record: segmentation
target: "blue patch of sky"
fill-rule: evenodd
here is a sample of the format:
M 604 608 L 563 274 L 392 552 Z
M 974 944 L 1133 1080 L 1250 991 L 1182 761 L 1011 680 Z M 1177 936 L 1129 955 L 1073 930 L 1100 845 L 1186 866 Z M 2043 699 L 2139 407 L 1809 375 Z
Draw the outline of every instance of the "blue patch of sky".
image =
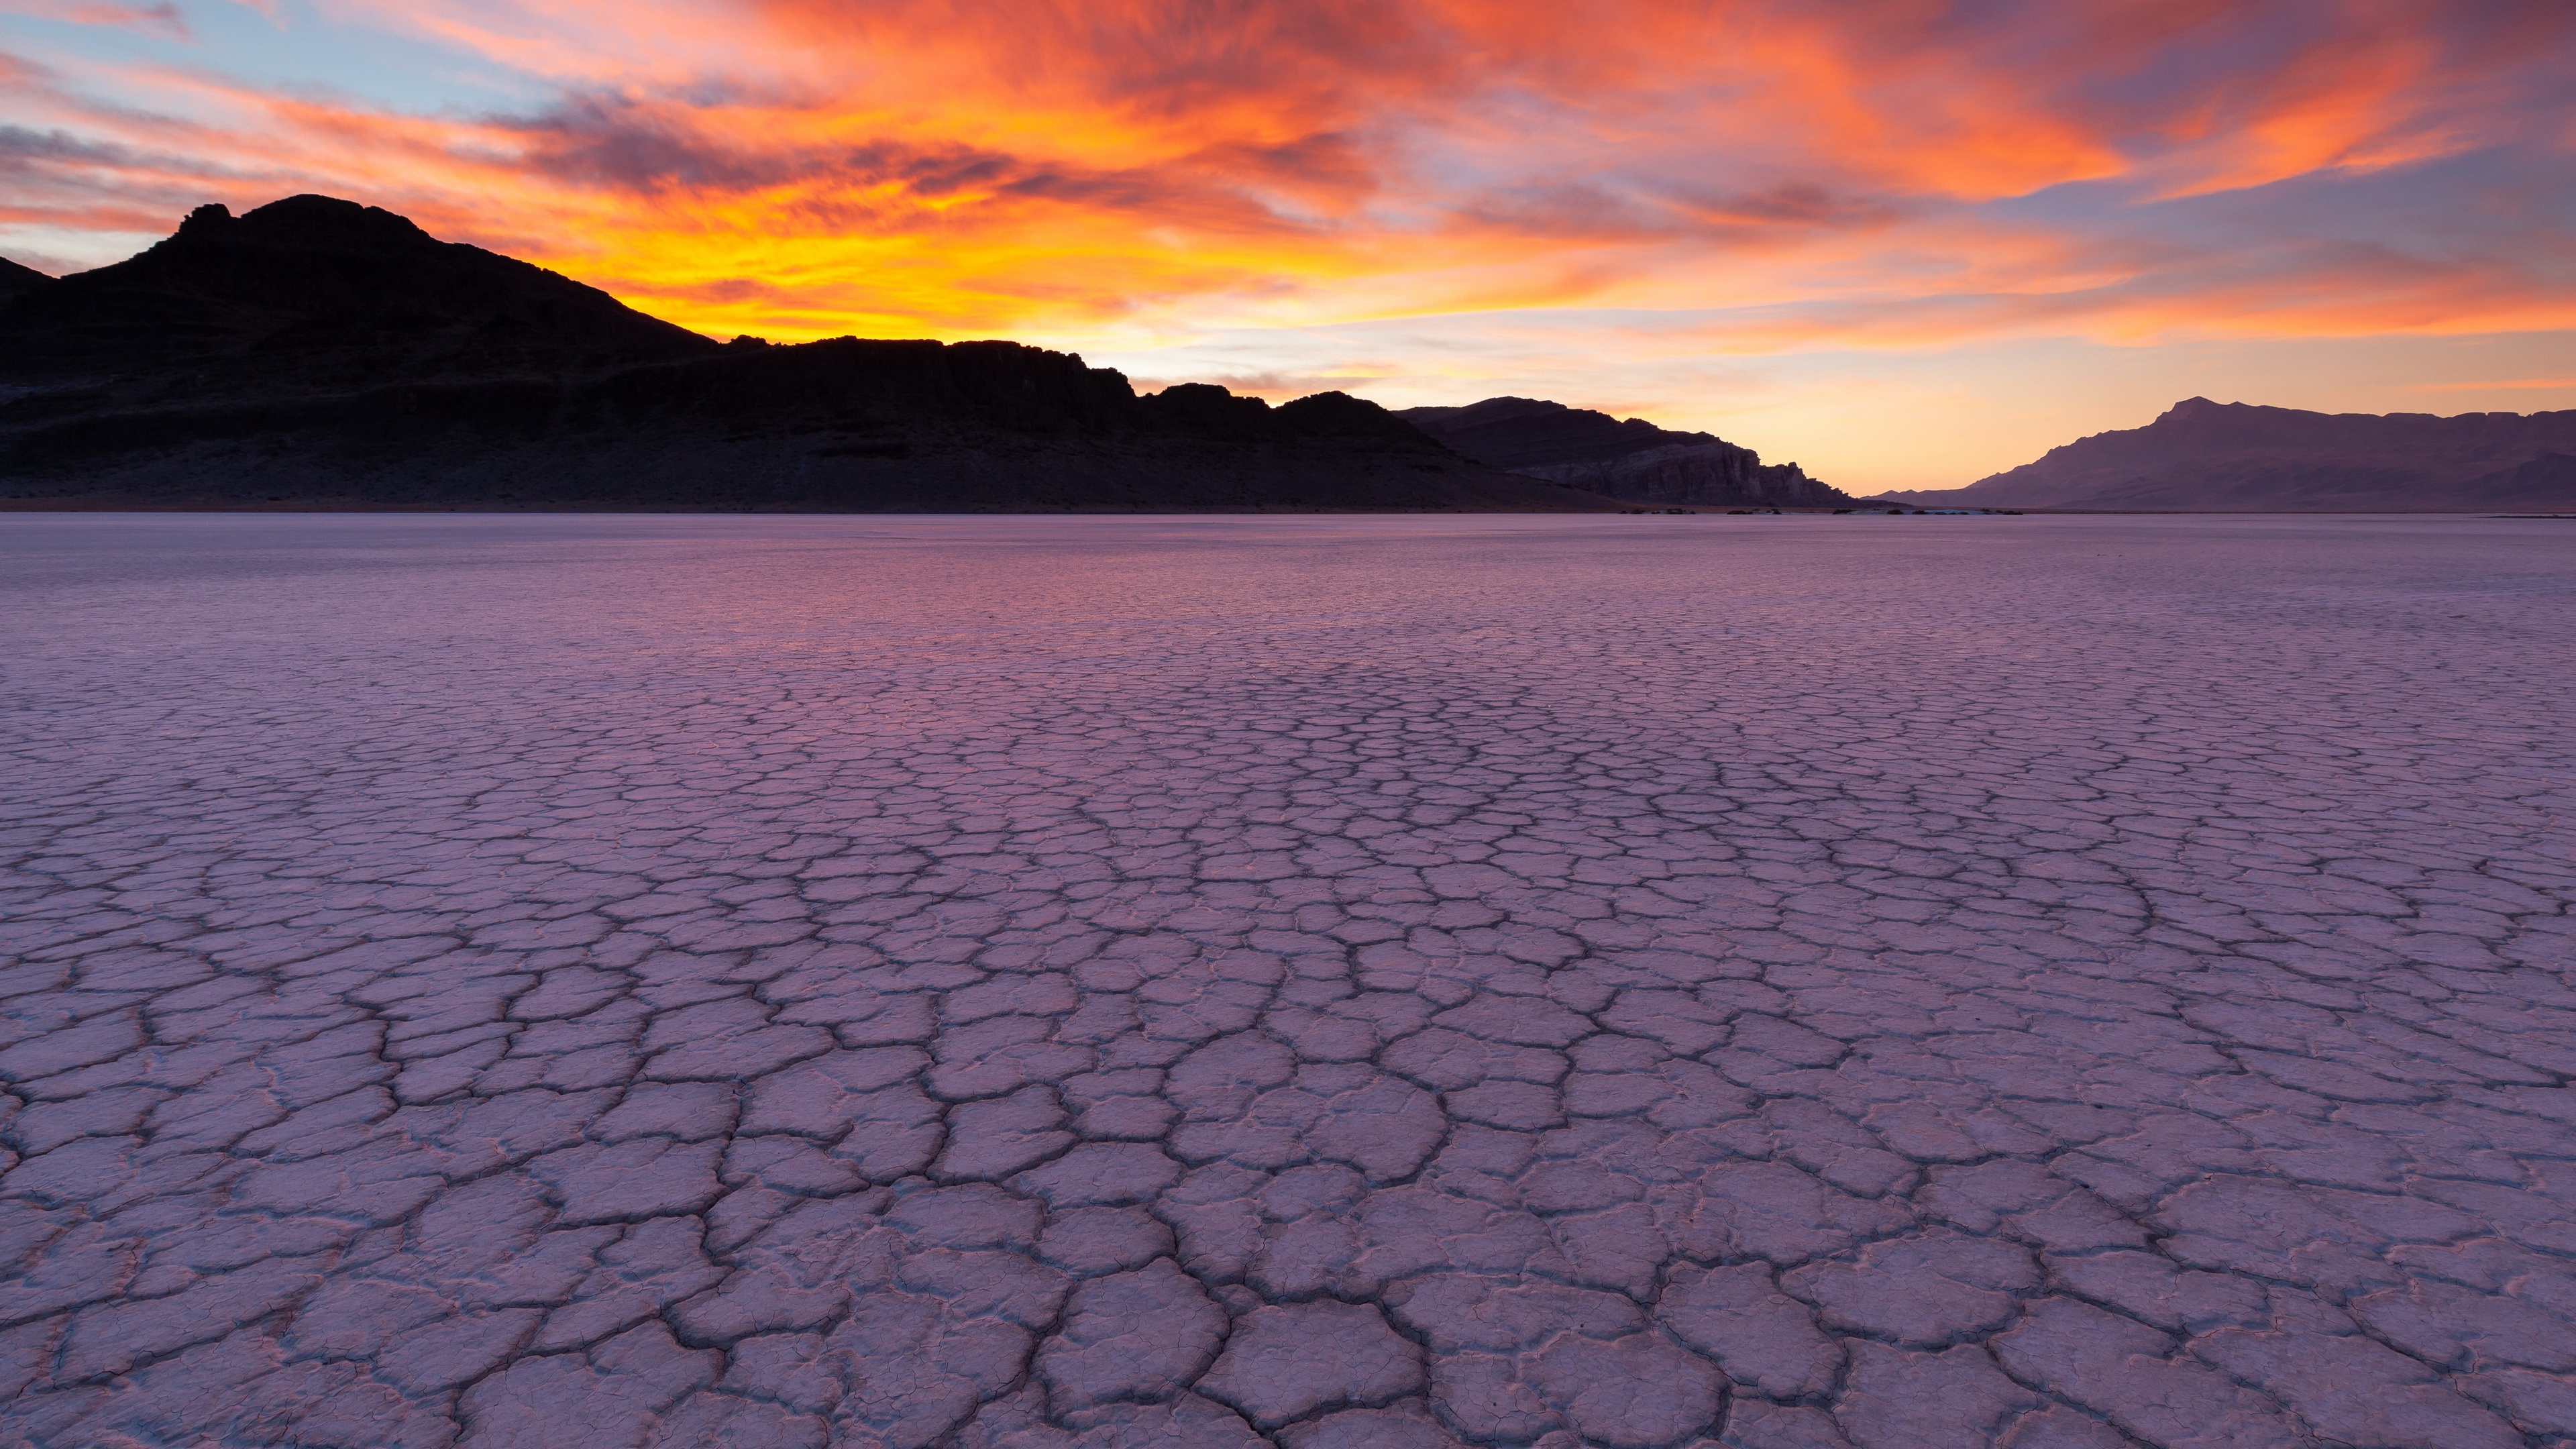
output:
M 296 95 L 327 96 L 386 110 L 406 112 L 520 112 L 544 106 L 555 94 L 553 86 L 464 49 L 426 38 L 328 18 L 305 0 L 276 0 L 272 15 L 231 0 L 176 0 L 185 36 L 16 15 L 0 15 L 0 47 L 70 72 L 145 63 L 211 71 L 250 87 Z M 153 110 L 149 95 L 112 96 L 112 100 Z

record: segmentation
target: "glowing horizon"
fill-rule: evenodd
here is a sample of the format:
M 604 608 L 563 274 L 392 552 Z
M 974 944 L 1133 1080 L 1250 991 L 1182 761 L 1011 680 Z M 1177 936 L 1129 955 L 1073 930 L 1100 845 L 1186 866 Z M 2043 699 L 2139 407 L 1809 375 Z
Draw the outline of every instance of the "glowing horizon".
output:
M 245 210 L 294 192 L 323 191 L 406 213 L 434 234 L 535 260 L 709 335 L 1007 337 L 1078 351 L 1152 385 L 1205 379 L 1276 397 L 1336 386 L 1398 406 L 1519 392 L 1718 432 L 1854 489 L 1960 485 L 2085 432 L 2137 425 L 2188 394 L 2351 412 L 2576 407 L 2567 361 L 2576 331 L 2576 11 L 2522 3 L 2434 4 L 2427 0 L 2049 4 L 1872 0 L 1831 10 L 1732 0 L 1581 7 L 1513 0 L 980 6 L 956 0 L 639 0 L 258 0 L 0 0 L 0 255 L 56 272 L 120 259 L 208 200 Z

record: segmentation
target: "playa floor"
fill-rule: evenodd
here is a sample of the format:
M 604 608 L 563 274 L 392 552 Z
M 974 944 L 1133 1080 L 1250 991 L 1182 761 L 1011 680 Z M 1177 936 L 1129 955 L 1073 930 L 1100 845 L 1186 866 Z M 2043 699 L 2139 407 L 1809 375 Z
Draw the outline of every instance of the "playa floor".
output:
M 0 1445 L 592 1446 L 1426 1449 L 1436 1446 L 2534 1449 L 2576 1440 L 2576 522 L 2428 518 L 929 519 L 10 515 L 0 540 Z

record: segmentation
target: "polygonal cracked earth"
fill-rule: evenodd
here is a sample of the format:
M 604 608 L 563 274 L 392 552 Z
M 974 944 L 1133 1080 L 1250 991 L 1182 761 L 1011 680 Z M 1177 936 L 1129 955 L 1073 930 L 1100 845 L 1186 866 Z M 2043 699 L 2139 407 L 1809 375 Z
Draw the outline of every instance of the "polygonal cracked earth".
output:
M 0 520 L 0 1172 L 0 1445 L 611 1446 L 1959 1449 L 2159 1445 L 2478 1449 L 2576 1445 L 2576 750 L 2576 551 L 2562 525 L 2471 519 L 768 520 L 18 517 Z

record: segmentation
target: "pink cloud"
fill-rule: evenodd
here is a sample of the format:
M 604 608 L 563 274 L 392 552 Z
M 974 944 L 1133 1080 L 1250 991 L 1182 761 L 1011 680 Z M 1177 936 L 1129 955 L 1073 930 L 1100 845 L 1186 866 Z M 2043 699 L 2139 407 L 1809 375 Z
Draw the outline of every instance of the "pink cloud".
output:
M 1418 0 L 874 0 L 342 0 L 342 15 L 474 53 L 555 87 L 556 100 L 513 115 L 403 111 L 164 68 L 86 73 L 16 92 L 2 218 L 75 230 L 318 189 L 404 209 L 438 231 L 533 256 L 709 331 L 975 333 L 1284 324 L 1538 306 L 1767 310 L 1709 346 L 1913 345 L 2050 330 L 2113 338 L 2560 325 L 2572 294 L 2551 222 L 2501 224 L 2476 248 L 2447 237 L 2453 199 L 2358 243 L 2322 232 L 2315 202 L 2265 199 L 2284 185 L 2354 185 L 2475 155 L 2516 154 L 2524 172 L 2483 184 L 2500 207 L 2564 154 L 2576 11 L 2493 0 L 2290 0 L 2258 8 L 2195 0 L 1862 0 L 1827 8 L 1770 0 Z

